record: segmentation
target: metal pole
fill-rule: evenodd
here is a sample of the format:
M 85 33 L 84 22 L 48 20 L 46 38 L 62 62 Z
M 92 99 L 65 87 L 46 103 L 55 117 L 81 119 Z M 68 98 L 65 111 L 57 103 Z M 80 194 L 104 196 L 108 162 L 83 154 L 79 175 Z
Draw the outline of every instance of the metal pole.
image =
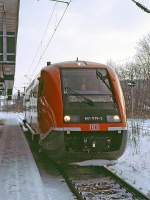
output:
M 133 90 L 134 86 L 132 84 L 131 89 L 131 117 L 133 120 L 133 111 L 134 107 L 133 96 Z M 131 81 L 133 84 L 133 73 L 131 76 Z
M 134 113 L 134 93 L 133 89 L 136 84 L 136 83 L 133 79 L 133 74 L 131 74 L 131 78 L 129 82 L 128 81 L 128 85 L 131 89 L 131 121 L 132 133 L 133 131 L 133 123 L 134 125 L 133 121 L 134 122 L 133 118 L 134 116 L 133 111 Z
M 25 114 L 24 118 L 26 121 L 26 87 L 24 85 L 24 93 L 23 106 Z
M 133 114 L 134 108 L 134 99 L 132 98 L 134 98 L 133 94 L 134 96 L 133 92 L 134 84 L 133 78 L 133 74 L 131 74 L 131 122 L 132 132 L 133 135 L 134 131 L 134 121 L 133 116 L 134 118 Z
M 133 86 L 131 89 L 131 116 L 133 120 L 133 112 L 134 108 L 133 95 Z

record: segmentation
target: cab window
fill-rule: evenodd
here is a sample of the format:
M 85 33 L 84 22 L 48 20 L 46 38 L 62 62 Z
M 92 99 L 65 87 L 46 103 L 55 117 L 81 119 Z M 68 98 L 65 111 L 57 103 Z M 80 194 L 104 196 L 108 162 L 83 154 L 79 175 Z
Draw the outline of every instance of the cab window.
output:
M 38 94 L 39 98 L 41 96 L 43 96 L 44 92 L 44 79 L 43 81 L 40 77 L 39 82 L 39 87 Z

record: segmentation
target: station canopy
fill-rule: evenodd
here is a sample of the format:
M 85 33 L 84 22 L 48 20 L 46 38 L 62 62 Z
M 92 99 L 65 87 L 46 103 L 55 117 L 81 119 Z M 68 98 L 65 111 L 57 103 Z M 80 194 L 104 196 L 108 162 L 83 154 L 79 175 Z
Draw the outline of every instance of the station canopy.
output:
M 6 96 L 11 100 L 12 93 L 14 82 L 15 69 L 16 53 L 16 46 L 18 27 L 19 5 L 20 0 L 0 0 L 0 95 Z

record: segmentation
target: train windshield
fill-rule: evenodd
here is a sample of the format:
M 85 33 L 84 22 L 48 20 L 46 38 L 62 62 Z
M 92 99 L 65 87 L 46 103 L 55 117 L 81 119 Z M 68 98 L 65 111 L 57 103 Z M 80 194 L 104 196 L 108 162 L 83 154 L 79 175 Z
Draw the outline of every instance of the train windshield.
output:
M 71 102 L 80 101 L 84 100 L 88 102 L 92 101 L 93 102 L 113 102 L 113 96 L 110 83 L 106 69 L 89 69 L 86 68 L 82 69 L 62 69 L 62 75 L 63 91 L 64 95 L 68 95 L 68 97 Z M 80 96 L 83 96 L 87 99 L 84 99 Z M 99 77 L 99 73 L 101 76 L 102 78 Z
M 61 70 L 62 88 L 63 101 L 64 109 L 64 115 L 71 116 L 72 120 L 71 122 L 74 123 L 82 122 L 85 123 L 98 123 L 96 122 L 102 123 L 107 121 L 107 115 L 118 115 L 119 113 L 118 107 L 114 97 L 111 85 L 111 81 L 109 80 L 109 76 L 106 69 L 101 69 L 77 68 L 71 69 L 73 68 L 65 68 Z

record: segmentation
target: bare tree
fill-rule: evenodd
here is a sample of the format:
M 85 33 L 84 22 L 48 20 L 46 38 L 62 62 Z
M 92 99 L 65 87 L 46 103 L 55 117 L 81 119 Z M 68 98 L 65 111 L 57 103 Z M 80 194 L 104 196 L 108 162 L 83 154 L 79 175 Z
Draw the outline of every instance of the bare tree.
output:
M 108 64 L 115 69 L 118 74 L 121 81 L 122 88 L 124 93 L 127 111 L 128 116 L 131 116 L 131 108 L 132 102 L 133 100 L 134 108 L 134 116 L 137 117 L 137 116 L 142 117 L 149 117 L 150 115 L 150 34 L 147 35 L 147 36 L 140 40 L 137 46 L 137 51 L 135 57 L 133 58 L 133 62 L 131 61 L 122 65 L 118 65 L 112 61 L 110 62 L 109 60 Z M 130 83 L 132 78 L 133 80 L 136 84 L 134 88 L 132 88 Z M 132 91 L 133 93 L 133 99 L 132 96 Z

